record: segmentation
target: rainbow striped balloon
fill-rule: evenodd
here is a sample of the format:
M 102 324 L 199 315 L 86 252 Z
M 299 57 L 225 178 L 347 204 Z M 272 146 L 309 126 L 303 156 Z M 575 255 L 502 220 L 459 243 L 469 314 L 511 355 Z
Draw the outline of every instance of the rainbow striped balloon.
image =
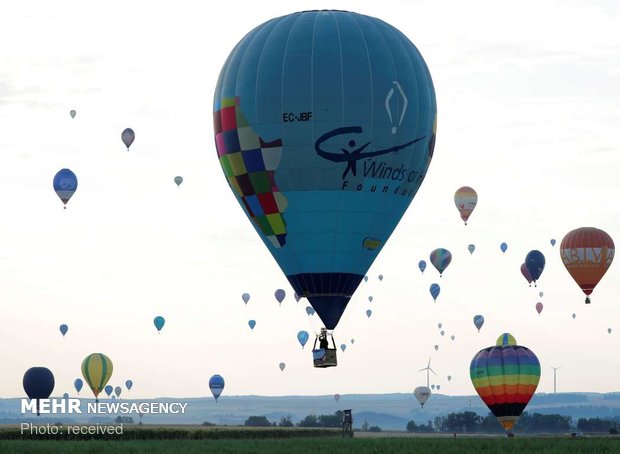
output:
M 470 376 L 475 389 L 483 401 L 497 418 L 506 431 L 510 432 L 533 395 L 539 383 L 541 371 L 539 361 L 535 354 L 526 347 L 517 345 L 515 338 L 508 333 L 504 333 L 498 339 L 496 345 L 481 350 L 473 357 L 470 367 Z
M 437 248 L 431 252 L 429 257 L 432 264 L 438 271 L 441 278 L 442 274 L 451 262 L 452 256 L 449 250 L 442 248 Z

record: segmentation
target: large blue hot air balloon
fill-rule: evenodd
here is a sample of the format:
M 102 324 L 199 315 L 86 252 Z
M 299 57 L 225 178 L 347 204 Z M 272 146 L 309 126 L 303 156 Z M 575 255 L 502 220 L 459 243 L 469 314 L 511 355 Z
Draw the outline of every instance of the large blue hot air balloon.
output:
M 77 189 L 78 183 L 76 175 L 69 169 L 63 168 L 55 174 L 53 181 L 53 186 L 54 190 L 63 203 L 66 210 L 66 205 Z
M 214 97 L 214 132 L 219 161 L 230 187 L 261 238 L 274 257 L 297 294 L 307 298 L 329 331 L 336 327 L 351 297 L 416 194 L 425 176 L 433 154 L 436 126 L 436 100 L 429 70 L 417 49 L 400 31 L 379 19 L 345 11 L 325 10 L 299 12 L 267 21 L 250 32 L 235 47 L 221 70 Z
M 536 250 L 531 250 L 527 255 L 525 261 L 525 265 L 533 281 L 536 286 L 536 281 L 540 278 L 545 266 L 545 257 L 540 251 Z
M 39 399 L 47 399 L 51 394 L 55 385 L 55 381 L 53 373 L 47 367 L 32 367 L 26 371 L 23 377 L 23 387 L 27 395 L 31 399 L 37 399 L 36 403 L 37 415 L 40 415 L 39 410 Z
M 309 339 L 309 334 L 307 331 L 303 330 L 302 330 L 297 333 L 297 338 L 303 349 L 305 345 Z
M 74 386 L 78 394 L 80 394 L 79 393 L 83 386 L 83 380 L 79 378 L 78 378 L 74 380 Z
M 215 374 L 210 378 L 209 383 L 209 387 L 217 403 L 217 401 L 221 394 L 225 386 L 225 382 L 222 376 Z
M 160 316 L 156 316 L 153 321 L 154 325 L 158 331 L 159 333 L 165 324 L 165 320 L 164 317 Z

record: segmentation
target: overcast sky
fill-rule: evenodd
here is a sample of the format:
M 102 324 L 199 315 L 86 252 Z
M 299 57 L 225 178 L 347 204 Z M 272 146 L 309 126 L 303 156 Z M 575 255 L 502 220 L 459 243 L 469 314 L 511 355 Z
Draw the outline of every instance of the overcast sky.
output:
M 133 379 L 132 397 L 209 396 L 208 378 L 217 372 L 226 378 L 225 394 L 260 395 L 409 392 L 427 380 L 420 370 L 430 358 L 443 394 L 473 394 L 468 362 L 506 330 L 537 354 L 543 368 L 539 391 L 553 391 L 552 366 L 564 366 L 558 372 L 558 391 L 619 391 L 620 361 L 620 264 L 615 263 L 594 292 L 590 306 L 560 261 L 558 246 L 565 233 L 580 226 L 598 226 L 620 242 L 620 154 L 620 15 L 614 1 L 298 1 L 204 2 L 107 1 L 94 10 L 92 3 L 58 0 L 4 4 L 0 10 L 0 181 L 3 195 L 0 228 L 0 359 L 0 397 L 23 396 L 22 375 L 31 366 L 47 366 L 56 376 L 55 396 L 72 390 L 84 356 L 101 351 L 114 361 L 113 387 Z M 248 31 L 266 20 L 302 9 L 347 9 L 380 18 L 402 30 L 420 50 L 430 70 L 437 94 L 438 126 L 435 153 L 426 178 L 405 216 L 354 296 L 335 333 L 337 343 L 348 344 L 335 369 L 313 369 L 309 344 L 303 351 L 295 338 L 297 331 L 319 329 L 319 321 L 306 316 L 304 300 L 295 304 L 291 287 L 246 218 L 228 186 L 216 157 L 212 124 L 213 95 L 218 73 L 231 49 Z M 80 186 L 65 211 L 52 188 L 53 175 L 64 166 L 75 171 Z M 537 288 L 529 288 L 518 269 L 530 249 L 541 249 L 548 261 Z M 454 191 L 465 184 L 476 188 L 480 202 L 465 227 L 453 203 Z M 416 264 L 438 246 L 452 250 L 453 261 L 442 277 L 430 266 L 422 276 Z M 128 153 L 119 134 L 130 126 L 137 135 Z M 435 304 L 427 291 L 432 282 L 441 283 L 441 294 Z M 156 314 L 167 318 L 160 335 L 152 324 Z M 487 321 L 479 334 L 471 321 L 478 313 Z M 279 287 L 288 295 L 280 307 L 272 294 Z M 62 322 L 70 327 L 64 339 L 57 329 Z M 179 189 L 172 180 L 178 174 L 185 178 Z M 247 307 L 240 298 L 243 292 L 252 294 Z M 540 317 L 534 309 L 538 300 L 545 305 Z M 498 249 L 502 240 L 509 244 L 505 256 Z M 250 318 L 257 322 L 253 333 L 246 324 Z M 477 245 L 473 256 L 466 250 L 469 243 Z

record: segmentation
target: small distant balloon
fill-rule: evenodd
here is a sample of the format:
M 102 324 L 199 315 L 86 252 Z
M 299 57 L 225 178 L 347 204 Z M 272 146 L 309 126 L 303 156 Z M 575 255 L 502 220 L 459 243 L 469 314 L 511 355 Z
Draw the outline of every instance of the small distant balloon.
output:
M 572 315 L 573 320 L 574 319 L 576 318 L 576 314 L 574 312 Z
M 281 362 L 280 364 L 279 362 L 279 367 L 281 371 L 285 371 L 284 370 L 286 366 L 287 365 L 283 362 Z
M 555 239 L 551 239 L 550 242 L 551 246 L 555 246 L 556 242 L 556 241 Z
M 133 381 L 131 380 L 127 380 L 125 383 L 125 385 L 128 391 L 130 391 L 133 385 Z
M 373 296 L 369 296 L 368 299 L 369 302 L 372 302 L 373 300 Z
M 541 290 L 539 293 L 539 297 L 543 297 L 544 294 Z
M 337 403 L 340 399 L 342 397 L 338 394 L 334 394 L 333 398 Z
M 479 332 L 483 325 L 485 320 L 484 321 L 484 317 L 481 315 L 477 315 L 473 318 L 473 322 Z
M 283 303 L 282 302 L 285 298 L 286 294 L 284 290 L 282 289 L 277 289 L 274 293 L 274 295 L 279 304 Z
M 295 297 L 293 298 L 297 301 L 295 302 L 299 302 L 301 298 L 301 296 L 299 296 L 295 291 L 293 295 Z
M 76 175 L 69 168 L 63 168 L 55 174 L 53 181 L 53 188 L 57 195 L 63 203 L 65 210 L 67 204 L 77 189 L 78 185 L 78 181 Z
M 160 316 L 156 316 L 153 321 L 154 325 L 156 328 L 159 333 L 165 324 L 165 320 L 164 317 Z
M 503 252 L 501 253 L 505 253 L 508 247 L 507 243 L 503 242 L 500 245 L 500 250 Z
M 415 387 L 414 394 L 415 397 L 421 405 L 423 407 L 427 400 L 430 398 L 431 394 L 431 389 L 425 386 L 420 386 L 416 388 Z
M 543 304 L 540 302 L 538 302 L 535 307 L 536 307 L 536 310 L 538 313 L 540 315 L 543 309 Z
M 439 322 L 437 326 L 439 330 L 440 329 L 441 329 L 443 325 L 442 325 L 441 321 L 440 324 Z
M 431 252 L 430 256 L 429 256 L 431 264 L 435 267 L 440 274 L 440 278 L 441 277 L 446 268 L 450 265 L 452 258 L 451 252 L 446 249 L 442 248 L 437 248 Z
M 249 303 L 250 298 L 250 294 L 248 293 L 243 293 L 242 295 L 242 299 L 247 306 L 248 301 Z
M 60 331 L 63 337 L 65 336 L 68 331 L 68 326 L 65 324 L 61 324 L 59 328 Z
M 440 390 L 440 385 L 436 385 L 436 389 L 439 390 Z
M 64 393 L 63 395 L 63 399 L 68 399 L 70 397 L 68 393 Z
M 370 318 L 372 314 L 372 310 L 368 309 L 366 312 L 367 317 Z
M 346 344 L 341 344 L 340 347 L 343 352 L 345 351 L 347 347 Z
M 256 325 L 256 321 L 252 319 L 248 321 L 248 324 L 251 330 L 253 330 Z
M 122 392 L 122 388 L 120 386 L 116 386 L 114 389 L 114 392 L 117 397 L 121 397 L 120 396 Z
M 476 191 L 472 188 L 467 186 L 463 186 L 456 191 L 454 195 L 454 202 L 460 214 L 460 215 L 466 226 L 469 218 L 476 206 L 478 198 Z
M 447 378 L 448 381 L 451 381 L 452 377 L 451 375 L 448 375 Z
M 435 302 L 440 293 L 440 286 L 436 283 L 432 283 L 429 289 L 429 291 Z
M 352 344 L 356 343 L 355 342 L 355 340 L 353 337 L 350 342 Z
M 122 133 L 121 136 L 122 142 L 126 145 L 128 152 L 131 145 L 134 141 L 135 139 L 135 135 L 134 131 L 130 128 L 126 128 Z
M 224 378 L 220 375 L 216 374 L 209 379 L 209 387 L 216 401 L 216 402 L 224 390 L 225 384 Z
M 527 255 L 525 260 L 525 264 L 528 271 L 536 287 L 536 282 L 540 277 L 544 269 L 545 265 L 545 258 L 543 254 L 537 250 L 531 250 Z
M 455 335 L 451 335 L 451 340 L 455 341 L 453 340 L 455 340 Z
M 435 389 L 435 385 L 433 385 L 435 384 L 431 385 L 431 389 Z
M 382 274 L 378 275 L 379 282 L 380 281 L 384 280 L 383 279 L 383 275 Z
M 422 274 L 426 268 L 426 262 L 424 260 L 420 260 L 422 261 L 419 261 L 418 266 Z
M 612 328 L 608 328 L 607 331 L 610 335 L 612 331 Z
M 311 316 L 315 314 L 315 311 L 313 307 L 309 306 L 307 306 L 306 309 L 306 313 L 310 316 Z
M 113 391 L 113 387 L 110 385 L 106 385 L 104 389 L 104 390 L 109 398 Z
M 74 380 L 74 387 L 78 393 L 78 395 L 83 386 L 83 382 L 82 379 L 78 378 Z
M 174 182 L 176 183 L 179 188 L 181 183 L 182 185 L 183 180 L 183 177 L 181 176 L 175 176 L 174 178 Z
M 305 345 L 309 339 L 309 334 L 307 331 L 303 330 L 302 330 L 297 333 L 297 338 L 303 349 Z
M 71 118 L 75 118 L 76 114 L 76 110 L 70 110 L 70 114 Z
M 440 335 L 443 336 L 444 336 L 445 332 L 446 331 L 441 330 L 443 331 L 440 331 Z
M 367 282 L 368 280 L 368 276 L 364 276 L 364 281 Z
M 434 348 L 437 352 L 439 348 L 439 345 L 435 345 Z
M 471 255 L 472 253 L 473 255 L 473 251 L 474 252 L 476 247 L 475 246 L 474 244 L 470 244 L 468 245 L 468 249 Z

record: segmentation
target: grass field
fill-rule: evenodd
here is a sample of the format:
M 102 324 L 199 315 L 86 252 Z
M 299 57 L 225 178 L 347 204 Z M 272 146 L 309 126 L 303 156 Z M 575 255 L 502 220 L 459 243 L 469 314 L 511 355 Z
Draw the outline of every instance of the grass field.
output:
M 329 430 L 298 429 L 198 428 L 180 427 L 132 428 L 116 439 L 107 435 L 85 436 L 79 439 L 63 437 L 47 438 L 31 435 L 21 436 L 18 427 L 0 428 L 0 453 L 156 453 L 172 453 L 176 454 L 212 452 L 217 453 L 255 453 L 259 452 L 296 454 L 317 452 L 338 453 L 378 453 L 382 454 L 424 452 L 447 454 L 486 453 L 620 453 L 620 437 L 588 437 L 572 439 L 567 436 L 559 437 L 516 437 L 508 439 L 496 436 L 460 436 L 456 438 L 449 436 L 419 436 L 403 433 L 357 433 L 355 438 L 340 439 L 337 431 Z

